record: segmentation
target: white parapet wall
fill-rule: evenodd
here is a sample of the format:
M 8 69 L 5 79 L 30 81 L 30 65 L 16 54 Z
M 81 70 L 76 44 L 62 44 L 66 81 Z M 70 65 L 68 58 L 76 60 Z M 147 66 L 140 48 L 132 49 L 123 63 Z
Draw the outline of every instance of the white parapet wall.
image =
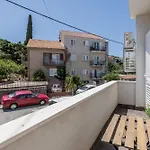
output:
M 12 121 L 0 126 L 0 149 L 3 150 L 89 150 L 96 139 L 99 133 L 112 113 L 116 107 L 118 103 L 118 85 L 116 81 L 112 81 L 83 93 L 58 103 L 35 112 Z
M 118 104 L 129 105 L 136 106 L 136 81 L 118 81 Z

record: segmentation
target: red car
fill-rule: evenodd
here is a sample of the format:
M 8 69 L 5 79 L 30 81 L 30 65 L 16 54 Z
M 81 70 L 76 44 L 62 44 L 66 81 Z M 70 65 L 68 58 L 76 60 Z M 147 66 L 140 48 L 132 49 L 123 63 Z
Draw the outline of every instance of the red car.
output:
M 25 90 L 21 90 L 23 91 L 17 91 L 13 93 L 6 95 L 3 96 L 1 100 L 1 102 L 3 106 L 4 109 L 8 109 L 9 108 L 13 110 L 17 108 L 18 107 L 30 105 L 37 104 L 43 105 L 47 103 L 48 103 L 49 99 L 49 97 L 47 95 L 43 94 L 37 94 L 30 92 L 32 91 Z

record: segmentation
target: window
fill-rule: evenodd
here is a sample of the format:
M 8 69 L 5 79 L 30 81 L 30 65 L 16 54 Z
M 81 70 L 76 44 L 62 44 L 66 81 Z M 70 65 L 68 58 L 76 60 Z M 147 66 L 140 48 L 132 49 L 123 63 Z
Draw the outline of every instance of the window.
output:
M 83 55 L 83 60 L 85 61 L 89 60 L 89 56 L 87 55 Z
M 17 95 L 16 94 L 15 92 L 10 94 L 9 93 L 8 97 L 11 98 Z
M 53 68 L 50 68 L 49 71 L 49 76 L 55 76 L 57 73 L 57 69 Z
M 89 46 L 89 42 L 88 41 L 84 41 L 83 43 L 85 46 Z
M 22 98 L 26 98 L 26 95 L 24 94 L 22 94 L 15 97 L 21 99 Z
M 75 45 L 75 40 L 71 40 L 71 46 Z
M 73 75 L 77 74 L 76 73 L 76 70 L 74 69 L 72 69 L 70 74 Z
M 95 42 L 94 45 L 95 49 L 98 50 L 99 50 L 99 46 L 100 48 L 99 43 L 100 42 Z
M 96 64 L 100 62 L 100 56 L 93 56 L 93 60 L 95 64 Z
M 26 94 L 26 98 L 35 98 L 36 96 L 37 95 L 31 94 Z
M 89 71 L 87 69 L 83 69 L 83 74 L 85 75 L 89 74 Z
M 72 54 L 71 55 L 71 61 L 76 61 L 76 55 Z
M 64 55 L 63 54 L 49 53 L 43 53 L 43 64 L 46 65 L 57 64 L 61 62 L 63 59 L 64 61 Z

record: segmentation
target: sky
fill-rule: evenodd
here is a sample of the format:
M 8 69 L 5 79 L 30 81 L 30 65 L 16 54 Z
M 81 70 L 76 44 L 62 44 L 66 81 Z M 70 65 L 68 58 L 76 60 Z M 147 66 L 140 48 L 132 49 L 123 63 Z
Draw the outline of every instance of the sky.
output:
M 122 42 L 124 42 L 124 32 L 133 32 L 135 37 L 135 20 L 131 20 L 130 17 L 128 4 L 128 0 L 45 0 L 46 6 L 47 4 L 48 12 L 45 6 L 43 0 L 11 0 L 36 11 L 40 12 L 67 23 L 77 27 L 104 37 Z M 19 8 L 9 3 L 4 0 L 0 0 L 0 38 L 2 38 L 13 42 L 17 42 L 21 41 L 22 42 L 25 40 L 27 24 L 29 14 L 32 14 L 33 20 L 33 39 L 50 40 L 58 40 L 60 30 L 68 30 L 75 31 L 75 30 L 65 26 L 57 23 L 51 20 L 44 18 L 21 8 Z M 122 57 L 123 47 L 124 46 L 110 42 L 109 42 L 109 54 Z

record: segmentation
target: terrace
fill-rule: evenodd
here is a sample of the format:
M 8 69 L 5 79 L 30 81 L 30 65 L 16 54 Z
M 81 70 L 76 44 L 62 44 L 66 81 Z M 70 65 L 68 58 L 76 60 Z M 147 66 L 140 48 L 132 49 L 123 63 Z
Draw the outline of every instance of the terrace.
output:
M 130 105 L 133 109 L 136 105 L 135 92 L 135 88 L 136 82 L 112 81 L 95 88 L 88 91 L 72 97 L 59 103 L 53 105 L 37 111 L 17 119 L 7 123 L 0 126 L 0 134 L 1 132 L 0 141 L 0 148 L 4 150 L 20 150 L 34 149 L 39 150 L 43 149 L 62 150 L 87 150 L 91 148 L 94 149 L 94 143 L 98 136 L 99 140 L 99 134 L 103 131 L 106 124 L 114 112 L 115 109 L 118 108 L 118 104 L 125 105 Z M 137 115 L 143 113 L 141 110 Z M 132 112 L 129 109 L 128 112 Z

